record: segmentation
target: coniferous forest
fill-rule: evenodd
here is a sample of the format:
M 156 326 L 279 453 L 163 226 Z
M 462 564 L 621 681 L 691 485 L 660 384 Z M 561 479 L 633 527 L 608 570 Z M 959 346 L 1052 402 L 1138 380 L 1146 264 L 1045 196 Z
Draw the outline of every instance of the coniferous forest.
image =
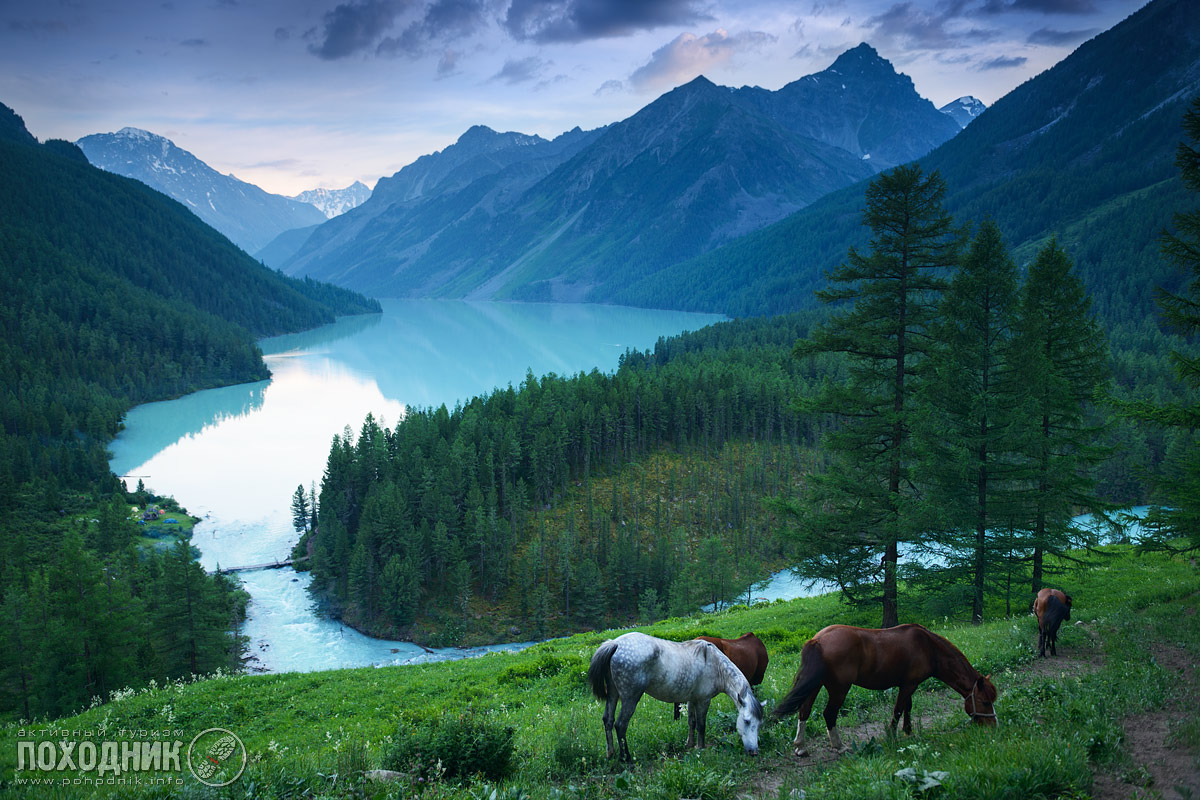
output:
M 852 249 L 819 296 L 831 309 L 723 323 L 697 333 L 660 341 L 652 353 L 627 352 L 615 374 L 537 377 L 458 406 L 412 411 L 391 430 L 370 420 L 334 440 L 318 497 L 296 489 L 298 555 L 311 555 L 316 588 L 347 621 L 368 631 L 454 644 L 496 634 L 503 619 L 511 637 L 543 636 L 582 627 L 650 620 L 753 594 L 748 586 L 777 566 L 792 565 L 839 588 L 847 602 L 880 607 L 884 626 L 899 622 L 898 581 L 924 588 L 930 605 L 979 620 L 1024 607 L 1049 578 L 1047 560 L 1093 543 L 1070 528 L 1071 516 L 1158 498 L 1159 473 L 1192 448 L 1190 428 L 1136 427 L 1124 412 L 1129 398 L 1182 398 L 1165 362 L 1112 348 L 1067 252 L 1052 239 L 1020 270 L 996 225 L 987 219 L 971 229 L 945 212 L 941 176 L 908 165 L 880 175 L 866 190 L 868 249 Z
M 51 141 L 40 145 L 11 110 L 0 106 L 0 169 L 6 189 L 0 193 L 0 274 L 5 290 L 0 312 L 0 566 L 5 626 L 0 638 L 0 710 L 24 720 L 69 712 L 115 690 L 241 666 L 238 632 L 246 597 L 234 580 L 205 574 L 185 539 L 149 544 L 139 537 L 130 508 L 170 501 L 126 490 L 109 469 L 107 448 L 129 407 L 205 388 L 268 378 L 255 337 L 313 327 L 342 314 L 378 310 L 378 304 L 336 287 L 286 278 L 259 265 L 177 203 L 139 183 L 93 169 L 72 143 Z

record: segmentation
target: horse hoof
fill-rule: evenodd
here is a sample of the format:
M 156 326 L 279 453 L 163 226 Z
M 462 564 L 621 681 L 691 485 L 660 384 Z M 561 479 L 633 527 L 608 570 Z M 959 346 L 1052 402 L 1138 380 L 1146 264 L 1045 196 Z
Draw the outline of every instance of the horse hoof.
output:
M 807 748 L 795 747 L 794 750 L 794 754 L 798 757 L 803 757 L 808 756 L 809 752 Z

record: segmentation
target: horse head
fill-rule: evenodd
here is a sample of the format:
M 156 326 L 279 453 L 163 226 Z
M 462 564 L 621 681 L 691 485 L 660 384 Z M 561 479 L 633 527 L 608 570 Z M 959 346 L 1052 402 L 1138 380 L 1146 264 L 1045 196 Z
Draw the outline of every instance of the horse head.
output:
M 995 726 L 997 722 L 994 704 L 998 696 L 998 691 L 990 680 L 990 676 L 979 676 L 964 698 L 964 710 L 977 725 Z
M 763 718 L 763 708 L 747 683 L 737 696 L 737 731 L 742 740 L 745 751 L 749 755 L 758 755 L 758 734 Z

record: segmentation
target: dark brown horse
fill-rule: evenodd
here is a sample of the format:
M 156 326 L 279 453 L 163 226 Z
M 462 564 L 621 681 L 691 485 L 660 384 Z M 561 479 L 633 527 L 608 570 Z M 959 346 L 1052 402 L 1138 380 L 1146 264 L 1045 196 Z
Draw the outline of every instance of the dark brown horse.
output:
M 834 625 L 822 629 L 803 646 L 800 667 L 791 690 L 773 711 L 779 718 L 798 710 L 798 724 L 794 747 L 796 756 L 806 755 L 805 725 L 819 690 L 824 685 L 829 696 L 824 715 L 831 743 L 836 752 L 845 751 L 836 727 L 837 715 L 852 684 L 876 690 L 900 687 L 890 727 L 893 733 L 902 714 L 905 733 L 912 733 L 910 716 L 912 695 L 918 686 L 930 677 L 936 677 L 964 697 L 964 709 L 974 722 L 985 725 L 996 725 L 994 705 L 998 693 L 991 681 L 972 667 L 964 655 L 951 642 L 919 625 L 907 624 L 880 630 Z
M 736 665 L 752 686 L 758 686 L 762 682 L 769 659 L 765 644 L 752 632 L 747 632 L 737 639 L 724 639 L 715 637 L 703 636 L 696 638 L 712 643 Z M 680 719 L 680 705 L 675 703 L 674 718 Z
M 1047 588 L 1043 588 L 1038 593 L 1034 602 L 1034 612 L 1038 621 L 1039 636 L 1038 643 L 1039 657 L 1045 657 L 1046 644 L 1049 644 L 1052 655 L 1056 656 L 1056 644 L 1058 631 L 1062 621 L 1069 620 L 1073 599 L 1060 590 Z

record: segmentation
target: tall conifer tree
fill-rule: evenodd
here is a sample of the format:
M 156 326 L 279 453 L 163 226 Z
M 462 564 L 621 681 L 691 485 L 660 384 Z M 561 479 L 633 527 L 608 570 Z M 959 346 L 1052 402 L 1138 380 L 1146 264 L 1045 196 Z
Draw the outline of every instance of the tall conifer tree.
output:
M 997 540 L 1000 530 L 1016 518 L 1016 480 L 1020 466 L 1020 428 L 1015 424 L 1026 396 L 1024 383 L 1016 368 L 1014 321 L 1018 298 L 1017 269 L 994 222 L 987 221 L 980 228 L 949 287 L 942 305 L 942 319 L 932 328 L 937 347 L 931 358 L 932 374 L 925 388 L 930 411 L 922 429 L 927 461 L 923 469 L 929 481 L 933 505 L 944 514 L 939 539 L 947 565 L 942 576 L 956 582 L 970 582 L 972 621 L 982 622 L 984 597 L 991 572 L 996 571 L 1005 549 Z
M 1108 350 L 1105 335 L 1090 313 L 1090 300 L 1079 278 L 1074 274 L 1069 256 L 1055 239 L 1040 249 L 1023 288 L 1018 323 L 1024 378 L 1030 394 L 1030 411 L 1024 422 L 1028 439 L 1026 478 L 1030 485 L 1026 514 L 1027 548 L 1032 554 L 1032 593 L 1042 588 L 1046 553 L 1061 553 L 1071 544 L 1070 521 L 1077 508 L 1097 507 L 1092 470 L 1107 454 L 1097 443 L 1101 427 L 1089 419 L 1087 411 L 1096 390 L 1108 377 Z
M 946 271 L 955 265 L 960 237 L 943 205 L 946 184 L 936 172 L 926 176 L 918 165 L 905 165 L 880 175 L 868 186 L 863 222 L 873 231 L 868 254 L 850 248 L 846 262 L 829 273 L 830 288 L 817 293 L 823 302 L 845 304 L 827 323 L 796 345 L 796 356 L 841 352 L 847 358 L 849 379 L 845 385 L 826 384 L 808 409 L 835 415 L 841 424 L 827 436 L 825 444 L 834 456 L 830 471 L 811 480 L 807 498 L 792 507 L 799 521 L 797 536 L 807 573 L 838 583 L 852 602 L 881 602 L 883 627 L 898 625 L 897 574 L 900 544 L 921 539 L 926 527 L 911 471 L 916 458 L 912 434 L 921 382 L 925 380 L 930 329 L 946 282 Z

